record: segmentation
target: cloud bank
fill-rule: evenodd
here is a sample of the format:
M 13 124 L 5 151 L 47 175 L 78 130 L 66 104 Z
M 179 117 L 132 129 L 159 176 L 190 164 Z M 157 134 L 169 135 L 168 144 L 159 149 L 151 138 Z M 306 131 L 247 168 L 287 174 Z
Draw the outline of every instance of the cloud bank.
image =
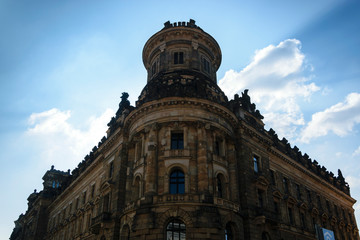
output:
M 40 162 L 48 165 L 55 164 L 57 169 L 65 170 L 69 168 L 74 168 L 92 148 L 95 145 L 99 142 L 102 136 L 106 135 L 107 124 L 114 114 L 114 110 L 108 109 L 100 116 L 96 117 L 93 116 L 84 122 L 83 126 L 77 128 L 69 121 L 71 117 L 71 111 L 61 111 L 58 109 L 54 108 L 40 113 L 33 113 L 29 118 L 29 127 L 26 134 L 29 139 L 36 147 L 40 147 Z
M 295 137 L 295 132 L 299 126 L 303 126 L 305 123 L 300 107 L 297 103 L 299 99 L 308 100 L 312 94 L 320 89 L 315 83 L 311 82 L 311 73 L 312 67 L 306 63 L 304 53 L 301 52 L 301 42 L 296 39 L 288 39 L 281 42 L 276 46 L 271 45 L 256 51 L 252 60 L 246 67 L 239 72 L 232 70 L 227 71 L 224 76 L 219 82 L 220 86 L 228 96 L 241 92 L 245 89 L 249 89 L 250 95 L 252 99 L 258 106 L 265 118 L 264 122 L 276 130 L 279 136 L 283 136 L 290 138 Z
M 330 107 L 321 112 L 318 112 L 312 115 L 312 119 L 307 125 L 302 132 L 300 141 L 308 143 L 312 139 L 327 135 L 330 131 L 337 135 L 341 137 L 345 136 L 352 132 L 353 129 L 356 124 L 360 123 L 360 93 L 351 93 L 347 95 L 345 100 Z M 353 154 L 358 154 L 360 151 L 359 149 Z

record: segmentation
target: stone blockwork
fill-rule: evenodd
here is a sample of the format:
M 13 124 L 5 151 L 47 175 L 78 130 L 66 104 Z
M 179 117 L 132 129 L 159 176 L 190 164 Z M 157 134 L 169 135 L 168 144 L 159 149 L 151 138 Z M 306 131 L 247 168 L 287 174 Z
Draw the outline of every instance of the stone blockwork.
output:
M 286 139 L 279 140 L 274 130 L 264 130 L 263 117 L 252 102 L 247 90 L 230 101 L 216 84 L 216 72 L 221 62 L 221 49 L 214 39 L 192 21 L 166 24 L 163 29 L 152 36 L 145 45 L 143 52 L 143 61 L 148 73 L 147 83 L 140 95 L 135 107 L 130 105 L 127 93 L 123 93 L 118 111 L 108 124 L 107 136 L 103 138 L 71 173 L 55 170 L 53 166 L 44 176 L 44 188 L 40 193 L 35 192 L 30 195 L 28 211 L 15 222 L 15 227 L 10 239 L 40 240 L 79 239 L 107 240 L 130 239 L 224 239 L 249 240 L 284 239 L 317 239 L 315 226 L 333 230 L 336 239 L 359 239 L 353 206 L 355 201 L 350 195 L 350 190 L 340 170 L 336 176 L 289 144 Z

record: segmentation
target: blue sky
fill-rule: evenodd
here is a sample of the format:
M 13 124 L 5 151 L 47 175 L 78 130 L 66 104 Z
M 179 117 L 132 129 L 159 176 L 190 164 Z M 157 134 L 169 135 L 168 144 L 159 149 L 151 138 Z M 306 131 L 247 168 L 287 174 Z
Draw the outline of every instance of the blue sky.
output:
M 8 239 L 17 217 L 27 209 L 27 197 L 35 189 L 42 190 L 42 176 L 52 165 L 61 170 L 73 169 L 105 134 L 107 123 L 116 112 L 122 91 L 128 92 L 133 105 L 146 82 L 146 73 L 141 60 L 142 49 L 148 38 L 163 27 L 163 22 L 188 21 L 191 17 L 202 28 L 217 40 L 222 50 L 223 58 L 218 74 L 219 84 L 230 99 L 248 87 L 250 96 L 265 117 L 266 129 L 272 128 L 282 137 L 288 138 L 292 146 L 297 145 L 301 150 L 336 174 L 339 167 L 350 184 L 352 197 L 360 200 L 360 134 L 360 14 L 360 2 L 355 0 L 255 1 L 183 1 L 177 2 L 147 1 L 21 1 L 1 0 L 0 6 L 0 143 L 2 147 L 1 154 L 0 186 L 3 193 L 1 200 L 0 239 Z M 360 205 L 356 204 L 357 218 L 360 218 Z

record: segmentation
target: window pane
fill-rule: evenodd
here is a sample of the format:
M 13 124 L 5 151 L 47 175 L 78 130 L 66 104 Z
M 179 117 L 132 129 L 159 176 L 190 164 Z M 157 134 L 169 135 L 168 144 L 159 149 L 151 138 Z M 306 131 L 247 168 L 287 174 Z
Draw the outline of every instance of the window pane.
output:
M 179 184 L 178 194 L 179 193 L 180 194 L 184 194 L 184 184 L 182 183 L 183 184 Z
M 174 64 L 178 64 L 178 52 L 175 52 L 174 55 Z
M 258 167 L 258 159 L 255 155 L 253 158 L 254 164 L 254 170 L 257 174 L 259 170 Z
M 171 133 L 171 149 L 182 149 L 184 148 L 183 139 L 183 133 Z
M 177 192 L 177 188 L 176 184 L 171 184 L 170 187 L 170 194 L 176 194 Z
M 179 55 L 179 64 L 183 64 L 184 62 L 183 56 L 183 52 L 180 52 Z
M 180 238 L 181 240 L 185 240 L 186 238 L 185 239 L 186 235 L 186 234 L 182 232 L 180 234 Z
M 186 238 L 186 228 L 184 223 L 179 220 L 174 219 L 174 220 L 169 223 L 167 227 L 167 231 L 166 236 L 167 236 L 167 240 L 185 240 Z
M 227 240 L 231 240 L 233 239 L 233 235 L 231 227 L 229 224 L 227 224 L 225 230 L 225 239 Z
M 184 182 L 185 184 L 184 174 L 183 172 L 179 170 L 174 170 L 170 175 L 170 188 L 169 190 L 170 194 L 184 194 L 185 187 Z

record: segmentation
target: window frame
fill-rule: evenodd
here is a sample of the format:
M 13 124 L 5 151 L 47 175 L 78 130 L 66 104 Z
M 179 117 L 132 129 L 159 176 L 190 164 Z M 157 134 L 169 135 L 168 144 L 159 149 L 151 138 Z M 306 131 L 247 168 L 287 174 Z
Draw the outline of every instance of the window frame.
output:
M 260 158 L 259 156 L 254 154 L 252 157 L 253 166 L 254 172 L 255 174 L 259 174 L 260 172 Z
M 176 65 L 180 65 L 184 64 L 184 51 L 177 51 L 173 53 L 173 64 Z
M 224 234 L 225 240 L 232 240 L 236 239 L 234 237 L 234 232 L 232 227 L 230 223 L 231 222 L 228 222 L 225 227 L 224 232 Z
M 169 193 L 172 194 L 185 194 L 185 172 L 180 169 L 176 168 L 172 170 L 169 176 Z M 179 173 L 181 173 L 180 177 L 179 174 Z M 174 188 L 175 186 L 175 190 Z
M 284 177 L 283 178 L 283 184 L 284 192 L 285 194 L 289 194 L 289 182 L 288 178 Z
M 212 73 L 211 72 L 211 65 L 209 59 L 203 55 L 201 57 L 201 67 L 203 71 L 204 72 L 208 74 Z
M 168 237 L 168 236 L 170 232 L 171 237 L 170 239 L 175 240 L 185 240 L 186 238 L 186 224 L 182 221 L 181 220 L 176 218 L 172 218 L 167 224 L 165 230 L 165 239 L 169 239 Z M 178 225 L 178 226 L 175 225 L 179 224 Z
M 170 141 L 170 146 L 171 150 L 180 150 L 184 149 L 184 133 L 179 131 L 173 131 L 171 132 Z
M 288 208 L 288 213 L 289 221 L 290 225 L 295 225 L 294 219 L 294 215 L 293 208 L 289 207 Z
M 110 161 L 109 168 L 109 178 L 112 178 L 113 177 L 114 169 L 114 161 L 112 161 L 111 163 Z

